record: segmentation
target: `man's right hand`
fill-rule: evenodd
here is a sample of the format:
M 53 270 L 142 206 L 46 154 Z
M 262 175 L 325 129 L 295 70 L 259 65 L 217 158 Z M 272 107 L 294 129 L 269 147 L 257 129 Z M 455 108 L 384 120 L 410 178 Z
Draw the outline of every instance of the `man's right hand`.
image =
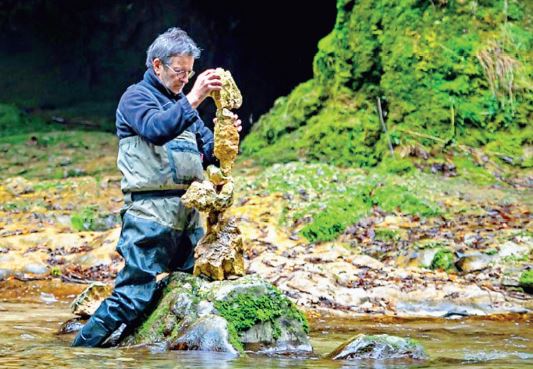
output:
M 186 96 L 188 100 L 192 107 L 196 109 L 205 99 L 213 91 L 218 91 L 221 89 L 222 83 L 218 74 L 216 74 L 215 69 L 208 69 L 203 72 L 199 74 L 190 92 Z

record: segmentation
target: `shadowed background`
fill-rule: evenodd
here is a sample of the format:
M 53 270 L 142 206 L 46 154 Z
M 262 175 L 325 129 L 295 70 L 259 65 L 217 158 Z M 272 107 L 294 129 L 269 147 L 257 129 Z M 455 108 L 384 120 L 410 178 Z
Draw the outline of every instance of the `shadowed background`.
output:
M 195 65 L 196 72 L 213 67 L 227 68 L 232 72 L 244 96 L 244 104 L 239 112 L 247 131 L 250 124 L 271 107 L 275 98 L 288 94 L 294 86 L 312 77 L 312 60 L 317 51 L 317 42 L 333 28 L 336 11 L 334 0 L 313 6 L 303 1 L 272 1 L 266 2 L 189 0 L 173 1 L 72 1 L 29 0 L 25 1 L 0 1 L 0 101 L 16 104 L 29 112 L 60 116 L 77 121 L 96 124 L 107 130 L 113 130 L 114 110 L 124 88 L 142 78 L 147 48 L 156 36 L 172 26 L 178 26 L 187 31 L 204 52 Z M 203 104 L 201 111 L 205 120 L 215 111 L 211 104 Z

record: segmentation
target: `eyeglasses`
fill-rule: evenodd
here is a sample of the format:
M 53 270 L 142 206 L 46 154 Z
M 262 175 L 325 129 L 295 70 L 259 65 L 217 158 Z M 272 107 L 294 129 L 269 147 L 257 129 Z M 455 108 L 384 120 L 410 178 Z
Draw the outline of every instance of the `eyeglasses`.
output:
M 192 71 L 188 72 L 184 70 L 175 69 L 169 65 L 167 64 L 163 64 L 166 66 L 174 72 L 179 77 L 187 76 L 188 79 L 192 78 L 195 74 L 195 71 Z

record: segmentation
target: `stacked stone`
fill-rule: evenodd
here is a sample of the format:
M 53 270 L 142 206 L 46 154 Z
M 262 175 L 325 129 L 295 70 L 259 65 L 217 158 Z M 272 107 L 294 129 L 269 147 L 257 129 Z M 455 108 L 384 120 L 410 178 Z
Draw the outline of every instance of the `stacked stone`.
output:
M 222 80 L 222 90 L 213 92 L 211 96 L 214 100 L 217 108 L 214 132 L 215 141 L 214 146 L 214 153 L 220 164 L 220 168 L 212 165 L 207 168 L 207 180 L 200 182 L 194 182 L 182 198 L 183 203 L 188 207 L 193 207 L 203 212 L 207 212 L 207 231 L 196 247 L 195 255 L 196 259 L 194 270 L 194 275 L 201 275 L 214 280 L 222 280 L 232 276 L 244 276 L 243 246 L 241 233 L 235 222 L 234 218 L 227 218 L 223 216 L 226 209 L 232 205 L 234 188 L 233 180 L 231 173 L 238 152 L 239 134 L 230 109 L 238 109 L 242 103 L 242 96 L 230 72 L 217 67 L 216 71 Z

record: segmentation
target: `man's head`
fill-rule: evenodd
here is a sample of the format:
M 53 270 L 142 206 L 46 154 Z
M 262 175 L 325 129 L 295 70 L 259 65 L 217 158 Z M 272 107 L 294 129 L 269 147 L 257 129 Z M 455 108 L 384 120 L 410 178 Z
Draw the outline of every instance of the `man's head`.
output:
M 169 29 L 164 33 L 158 36 L 150 46 L 147 51 L 147 55 L 146 64 L 147 68 L 153 68 L 154 72 L 164 86 L 175 94 L 179 93 L 192 76 L 190 74 L 193 70 L 194 62 L 200 55 L 200 50 L 186 32 L 178 28 L 174 27 Z

